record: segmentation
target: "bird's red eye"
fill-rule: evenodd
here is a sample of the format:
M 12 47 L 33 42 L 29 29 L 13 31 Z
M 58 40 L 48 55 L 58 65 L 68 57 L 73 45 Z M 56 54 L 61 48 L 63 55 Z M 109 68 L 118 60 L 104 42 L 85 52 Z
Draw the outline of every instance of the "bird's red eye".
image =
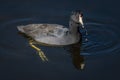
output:
M 83 13 L 80 13 L 80 16 L 83 17 Z

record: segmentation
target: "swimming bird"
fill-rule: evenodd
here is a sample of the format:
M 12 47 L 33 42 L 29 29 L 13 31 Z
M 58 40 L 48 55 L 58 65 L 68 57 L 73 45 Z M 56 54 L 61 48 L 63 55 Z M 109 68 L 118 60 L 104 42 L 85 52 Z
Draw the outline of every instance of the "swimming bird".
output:
M 69 24 L 69 28 L 66 27 L 62 25 L 58 24 L 50 24 L 46 23 L 42 24 L 30 24 L 18 26 L 17 27 L 20 32 L 24 33 L 32 38 L 36 41 L 42 43 L 50 45 L 68 45 L 73 44 L 79 42 L 79 41 L 81 38 L 80 34 L 81 34 L 79 30 L 80 27 L 84 28 L 83 19 L 83 13 L 79 10 L 75 10 L 77 11 L 73 11 L 70 16 Z
M 82 38 L 81 35 L 79 28 L 82 27 L 80 28 L 84 28 L 83 19 L 83 13 L 79 10 L 75 10 L 77 11 L 73 11 L 71 14 L 69 22 L 69 28 L 66 27 L 62 25 L 58 24 L 51 24 L 45 23 L 47 24 L 43 23 L 45 24 L 32 24 L 17 26 L 18 30 L 26 35 L 30 37 L 29 43 L 31 47 L 35 49 L 37 52 L 38 50 L 39 55 L 43 62 L 44 61 L 48 61 L 48 59 L 44 53 L 39 47 L 35 46 L 35 44 L 39 44 L 40 43 L 53 46 L 61 46 L 73 44 L 78 43 L 81 39 Z

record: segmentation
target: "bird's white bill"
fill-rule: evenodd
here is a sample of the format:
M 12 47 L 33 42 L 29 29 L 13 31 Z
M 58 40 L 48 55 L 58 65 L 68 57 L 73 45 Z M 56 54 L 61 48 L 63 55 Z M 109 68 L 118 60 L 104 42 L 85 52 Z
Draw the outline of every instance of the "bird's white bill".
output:
M 81 15 L 79 15 L 79 22 L 81 23 L 82 27 L 83 29 L 84 27 L 84 25 Z

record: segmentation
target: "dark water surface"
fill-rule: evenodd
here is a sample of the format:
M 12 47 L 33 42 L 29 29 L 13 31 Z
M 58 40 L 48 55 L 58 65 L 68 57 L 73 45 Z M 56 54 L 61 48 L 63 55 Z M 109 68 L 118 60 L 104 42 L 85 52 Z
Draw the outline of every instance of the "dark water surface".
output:
M 23 0 L 15 1 L 17 0 L 12 0 L 10 1 L 0 1 L 0 37 L 1 35 L 0 42 L 0 80 L 55 80 L 119 80 L 120 78 L 119 76 L 120 72 L 120 38 L 120 34 L 119 13 L 120 13 L 119 6 L 119 1 L 107 0 L 83 0 L 58 0 L 60 1 L 52 0 L 47 1 L 43 0 Z M 18 30 L 17 30 L 16 26 L 21 25 L 33 23 L 54 23 L 61 24 L 67 26 L 68 26 L 69 16 L 70 16 L 70 12 L 77 9 L 79 9 L 83 11 L 84 15 L 84 22 L 86 27 L 88 31 L 88 42 L 84 41 L 85 34 L 83 32 L 83 39 L 82 43 L 64 47 L 48 47 L 40 45 L 39 46 L 44 52 L 48 58 L 50 60 L 47 62 L 42 62 L 36 51 L 30 47 L 27 39 L 18 34 Z M 86 67 L 82 70 L 78 69 L 80 63 L 84 63 Z

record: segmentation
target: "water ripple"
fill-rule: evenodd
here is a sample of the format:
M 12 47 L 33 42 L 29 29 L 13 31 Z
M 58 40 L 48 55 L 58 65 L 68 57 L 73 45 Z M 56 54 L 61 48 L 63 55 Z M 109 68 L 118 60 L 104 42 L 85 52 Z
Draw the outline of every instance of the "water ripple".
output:
M 89 41 L 87 42 L 83 42 L 83 46 L 82 55 L 102 55 L 116 53 L 114 52 L 119 51 L 120 46 L 119 41 L 119 34 L 118 29 L 120 29 L 116 26 L 112 25 L 101 24 L 95 23 L 86 23 L 85 25 L 88 31 L 88 35 L 87 37 Z

